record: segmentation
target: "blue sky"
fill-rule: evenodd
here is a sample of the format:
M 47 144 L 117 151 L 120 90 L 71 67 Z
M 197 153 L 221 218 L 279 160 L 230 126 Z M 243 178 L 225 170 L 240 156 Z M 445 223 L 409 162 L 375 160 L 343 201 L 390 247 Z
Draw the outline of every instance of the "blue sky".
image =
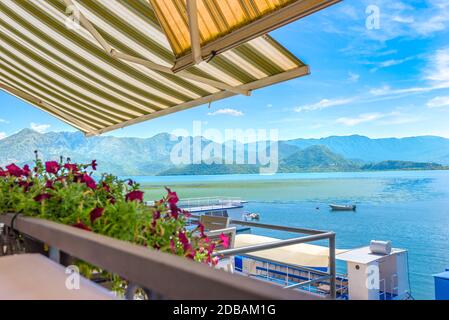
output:
M 277 30 L 271 35 L 311 67 L 312 75 L 256 91 L 249 97 L 240 96 L 213 103 L 210 110 L 206 105 L 153 120 L 109 133 L 116 136 L 150 137 L 160 132 L 171 132 L 176 129 L 192 130 L 192 121 L 203 121 L 203 129 L 279 129 L 279 139 L 319 137 L 356 134 L 372 137 L 398 137 L 424 135 L 436 135 L 449 137 L 449 5 L 447 0 L 406 1 L 366 0 L 346 0 L 339 4 Z M 23 128 L 33 128 L 39 131 L 74 131 L 71 127 L 5 93 L 0 91 L 0 139 L 12 134 Z M 380 29 L 368 29 L 365 22 L 370 15 L 365 12 L 371 4 L 380 9 Z

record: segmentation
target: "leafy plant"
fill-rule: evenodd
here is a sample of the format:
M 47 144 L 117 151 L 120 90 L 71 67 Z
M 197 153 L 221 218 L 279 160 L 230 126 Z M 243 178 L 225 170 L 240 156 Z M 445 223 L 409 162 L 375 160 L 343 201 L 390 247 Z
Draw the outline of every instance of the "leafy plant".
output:
M 50 220 L 147 247 L 164 252 L 188 258 L 198 262 L 215 265 L 218 261 L 211 257 L 217 245 L 227 246 L 228 239 L 223 235 L 219 243 L 210 240 L 204 233 L 204 228 L 200 223 L 194 230 L 186 228 L 190 214 L 176 206 L 179 200 L 176 193 L 167 188 L 167 195 L 149 207 L 143 203 L 144 194 L 137 183 L 131 180 L 121 180 L 111 174 L 104 174 L 96 181 L 91 174 L 98 169 L 95 160 L 88 164 L 72 163 L 70 159 L 44 162 L 39 159 L 36 151 L 36 160 L 32 169 L 27 164 L 22 168 L 12 163 L 4 169 L 0 167 L 0 213 L 20 213 L 28 216 Z M 88 275 L 97 270 L 92 266 L 82 263 L 83 274 Z M 110 279 L 117 279 L 117 276 L 109 275 Z

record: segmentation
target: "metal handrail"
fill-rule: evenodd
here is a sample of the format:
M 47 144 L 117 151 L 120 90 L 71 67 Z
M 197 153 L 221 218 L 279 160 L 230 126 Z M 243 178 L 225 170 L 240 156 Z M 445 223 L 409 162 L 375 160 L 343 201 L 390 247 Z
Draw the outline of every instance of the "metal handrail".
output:
M 303 292 L 287 290 L 248 278 L 239 277 L 223 271 L 213 269 L 206 265 L 194 262 L 187 259 L 153 250 L 115 239 L 46 220 L 19 216 L 14 223 L 14 230 L 40 244 L 42 249 L 44 243 L 49 247 L 55 249 L 87 262 L 109 272 L 117 274 L 129 281 L 150 289 L 168 299 L 210 299 L 214 300 L 233 299 L 267 300 L 276 299 L 318 299 L 314 295 Z M 0 223 L 4 223 L 6 228 L 11 228 L 14 214 L 0 214 Z
M 319 271 L 304 267 L 293 266 L 308 271 L 312 271 L 323 276 L 327 276 L 330 281 L 330 297 L 335 300 L 336 296 L 336 245 L 335 241 L 336 235 L 334 232 L 330 232 L 318 230 L 299 228 L 274 225 L 257 223 L 238 220 L 231 220 L 230 223 L 236 225 L 249 226 L 259 228 L 291 232 L 301 234 L 308 234 L 308 236 L 304 236 L 291 239 L 281 240 L 273 242 L 237 248 L 222 250 L 213 255 L 223 257 L 254 253 L 255 252 L 283 247 L 291 245 L 317 241 L 320 240 L 329 240 L 329 271 L 327 272 Z M 201 216 L 196 215 L 192 215 L 192 218 L 198 218 Z
M 321 234 L 284 240 L 280 240 L 275 242 L 266 243 L 243 247 L 223 250 L 217 252 L 213 254 L 216 256 L 221 256 L 225 257 L 254 252 L 283 247 L 291 245 L 304 243 L 316 241 L 321 240 L 328 239 L 335 236 L 335 233 L 331 232 Z

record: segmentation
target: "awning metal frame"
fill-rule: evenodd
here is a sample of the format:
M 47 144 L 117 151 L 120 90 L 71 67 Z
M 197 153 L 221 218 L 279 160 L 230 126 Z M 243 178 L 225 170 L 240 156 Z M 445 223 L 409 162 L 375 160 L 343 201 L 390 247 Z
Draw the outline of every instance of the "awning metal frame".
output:
M 184 70 L 175 73 L 172 68 L 161 65 L 148 60 L 123 53 L 112 47 L 96 29 L 94 25 L 85 17 L 81 11 L 72 0 L 64 0 L 67 7 L 67 13 L 72 15 L 73 8 L 78 8 L 79 12 L 78 16 L 80 24 L 95 38 L 109 56 L 118 60 L 123 60 L 134 63 L 140 64 L 153 70 L 172 75 L 176 75 L 184 78 L 203 83 L 222 90 L 229 91 L 236 94 L 241 94 L 247 96 L 251 96 L 251 91 L 234 87 L 222 82 L 195 75 Z M 198 25 L 196 22 L 196 32 L 194 31 L 190 34 L 197 40 L 197 47 L 199 44 L 199 37 Z M 189 1 L 190 4 L 195 3 L 190 9 L 195 9 L 196 5 L 195 1 Z M 201 57 L 201 47 L 199 50 L 199 54 Z M 192 16 L 193 16 L 196 11 L 192 11 Z M 195 29 L 194 24 L 191 29 Z M 192 34 L 198 33 L 196 36 L 192 35 Z
M 283 26 L 312 14 L 325 8 L 340 2 L 343 0 L 300 0 L 293 3 L 271 13 L 245 26 L 202 46 L 201 51 L 202 60 L 206 61 L 221 53 L 229 50 L 249 41 L 264 35 Z M 192 43 L 192 51 L 176 59 L 173 71 L 178 72 L 187 68 L 193 66 L 197 63 L 196 56 L 198 53 L 198 45 L 195 39 Z M 198 0 L 188 0 L 187 4 L 196 2 Z M 189 19 L 193 16 L 188 9 Z M 189 27 L 192 35 L 192 26 Z
M 210 103 L 215 101 L 234 96 L 237 94 L 230 91 L 222 91 L 214 94 L 180 104 L 176 106 L 159 111 L 156 113 L 147 114 L 124 122 L 119 124 L 95 131 L 90 132 L 86 134 L 87 137 L 99 135 L 115 130 L 156 118 L 191 108 L 197 106 Z M 279 74 L 268 77 L 237 87 L 238 90 L 249 91 L 262 88 L 273 84 L 308 75 L 310 74 L 310 67 L 306 65 Z

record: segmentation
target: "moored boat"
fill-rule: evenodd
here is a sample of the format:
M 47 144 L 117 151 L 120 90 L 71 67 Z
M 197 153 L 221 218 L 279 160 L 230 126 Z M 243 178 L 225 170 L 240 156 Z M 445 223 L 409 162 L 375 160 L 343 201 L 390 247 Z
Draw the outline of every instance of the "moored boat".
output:
M 331 210 L 336 211 L 356 211 L 356 205 L 342 205 L 330 204 L 330 206 Z

